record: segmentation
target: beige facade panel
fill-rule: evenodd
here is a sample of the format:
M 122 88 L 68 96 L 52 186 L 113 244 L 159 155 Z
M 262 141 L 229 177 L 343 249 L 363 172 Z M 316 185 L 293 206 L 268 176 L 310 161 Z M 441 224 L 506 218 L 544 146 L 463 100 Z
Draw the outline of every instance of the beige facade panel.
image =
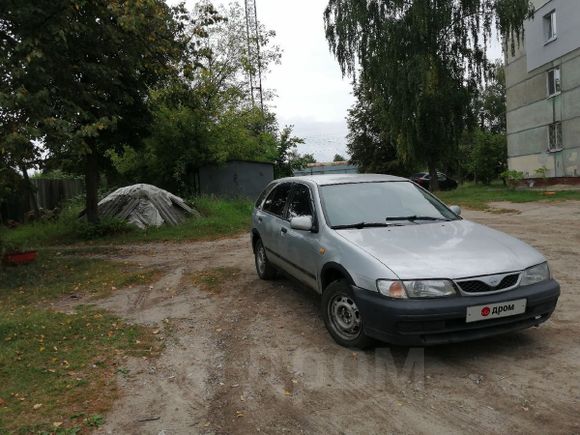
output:
M 507 89 L 507 111 L 511 111 L 520 107 L 534 103 L 547 98 L 546 80 L 546 76 L 544 72 L 543 74 L 538 74 L 532 77 L 528 80 L 522 81 L 516 85 Z
M 511 170 L 515 170 L 523 172 L 526 178 L 534 178 L 538 176 L 535 172 L 538 169 L 544 167 L 548 168 L 547 177 L 571 177 L 580 176 L 580 147 L 572 149 L 566 149 L 562 151 L 553 153 L 541 153 L 523 156 L 512 157 L 508 158 L 508 165 Z
M 572 149 L 567 149 L 562 152 L 562 157 L 564 168 L 564 176 L 580 176 L 580 147 Z
M 562 73 L 562 88 L 563 92 L 567 91 L 580 86 L 580 50 L 575 51 L 575 57 L 567 61 L 564 61 L 561 67 Z
M 580 117 L 580 87 L 573 90 L 566 92 L 562 94 L 562 119 L 567 120 Z M 580 123 L 580 120 L 575 121 Z
M 553 99 L 545 100 L 545 99 L 517 109 L 507 113 L 507 133 L 509 134 L 547 125 L 553 122 L 554 116 Z
M 511 134 L 507 136 L 508 146 L 508 153 L 509 157 L 513 157 L 545 152 L 548 147 L 548 140 L 547 127 L 544 126 Z
M 563 142 L 564 148 L 571 149 L 580 147 L 580 118 L 576 119 L 562 121 L 562 125 L 563 133 L 562 131 L 563 138 Z
M 547 176 L 551 177 L 555 176 L 555 160 L 554 155 L 546 153 L 539 154 L 536 154 L 524 156 L 512 157 L 508 158 L 508 165 L 510 169 L 522 172 L 526 178 L 532 178 L 537 177 L 534 170 L 544 167 L 548 168 Z
M 506 86 L 508 89 L 527 78 L 527 67 L 525 55 L 506 64 L 505 70 L 506 74 Z

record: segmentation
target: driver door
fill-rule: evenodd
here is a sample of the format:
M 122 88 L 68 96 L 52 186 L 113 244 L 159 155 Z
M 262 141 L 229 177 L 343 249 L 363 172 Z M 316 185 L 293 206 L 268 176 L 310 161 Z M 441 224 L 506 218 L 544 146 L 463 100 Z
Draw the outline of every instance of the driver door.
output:
M 287 214 L 287 220 L 282 223 L 286 230 L 283 234 L 281 247 L 283 247 L 282 255 L 286 258 L 286 266 L 292 275 L 305 284 L 317 290 L 317 277 L 318 263 L 320 260 L 319 247 L 319 234 L 317 231 L 317 219 L 314 210 L 311 193 L 309 187 L 300 183 L 296 183 L 292 191 L 288 205 Z M 290 223 L 291 219 L 300 216 L 311 216 L 313 223 L 313 231 L 308 231 L 292 229 Z

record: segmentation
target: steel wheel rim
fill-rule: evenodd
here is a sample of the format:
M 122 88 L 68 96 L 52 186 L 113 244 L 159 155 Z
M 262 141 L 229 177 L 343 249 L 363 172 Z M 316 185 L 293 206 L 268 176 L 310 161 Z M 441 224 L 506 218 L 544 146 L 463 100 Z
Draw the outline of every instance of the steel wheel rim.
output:
M 348 296 L 343 294 L 339 294 L 334 296 L 328 304 L 328 316 L 333 330 L 342 338 L 348 340 L 356 339 L 360 335 L 362 328 L 362 321 L 359 309 L 353 299 Z
M 256 260 L 259 272 L 261 276 L 265 273 L 266 265 L 266 257 L 264 248 L 261 242 L 258 244 L 258 248 L 256 254 Z

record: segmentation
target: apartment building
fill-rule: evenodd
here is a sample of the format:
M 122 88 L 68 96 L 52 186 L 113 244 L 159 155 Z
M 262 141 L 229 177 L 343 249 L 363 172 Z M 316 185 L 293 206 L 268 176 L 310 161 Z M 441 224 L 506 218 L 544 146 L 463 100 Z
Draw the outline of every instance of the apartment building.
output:
M 516 46 L 514 54 L 508 45 L 505 56 L 507 97 L 507 125 L 508 165 L 510 169 L 523 172 L 526 178 L 538 177 L 537 169 L 546 168 L 547 177 L 580 177 L 580 0 L 533 0 L 535 11 L 534 19 L 526 22 L 524 41 Z

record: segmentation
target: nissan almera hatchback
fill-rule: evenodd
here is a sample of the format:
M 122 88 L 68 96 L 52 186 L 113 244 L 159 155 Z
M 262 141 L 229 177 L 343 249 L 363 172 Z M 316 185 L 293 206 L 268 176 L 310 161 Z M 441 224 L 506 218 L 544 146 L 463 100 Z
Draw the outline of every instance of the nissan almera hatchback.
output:
M 257 201 L 253 214 L 251 238 L 257 272 L 261 279 L 273 279 L 280 270 L 321 293 L 323 317 L 329 332 L 337 343 L 351 347 L 367 347 L 374 338 L 394 344 L 423 345 L 456 342 L 486 337 L 539 325 L 548 319 L 554 310 L 560 293 L 559 285 L 551 276 L 549 267 L 543 255 L 522 241 L 503 233 L 461 218 L 459 207 L 448 207 L 428 192 L 409 180 L 393 176 L 367 174 L 363 175 L 325 175 L 280 179 L 269 184 Z

